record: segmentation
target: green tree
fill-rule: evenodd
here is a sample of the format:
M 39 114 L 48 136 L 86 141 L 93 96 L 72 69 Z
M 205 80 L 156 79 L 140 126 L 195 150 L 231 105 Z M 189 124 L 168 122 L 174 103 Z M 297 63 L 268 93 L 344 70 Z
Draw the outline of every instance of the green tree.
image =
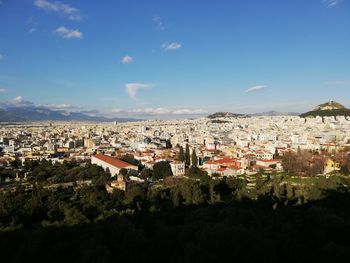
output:
M 152 170 L 148 168 L 146 168 L 142 170 L 140 174 L 140 178 L 145 180 L 149 178 L 152 178 Z
M 145 197 L 145 192 L 143 186 L 139 184 L 130 184 L 127 188 L 125 195 L 125 203 L 128 204 L 134 204 L 134 206 L 137 202 L 141 202 Z
M 179 149 L 179 151 L 176 157 L 176 161 L 177 160 L 184 162 L 185 160 L 185 154 L 184 150 L 182 146 L 180 146 Z
M 75 225 L 82 224 L 90 222 L 89 221 L 85 216 L 78 208 L 67 203 L 62 202 L 60 205 L 60 209 L 63 211 L 64 215 L 64 220 L 65 224 L 70 225 Z
M 152 179 L 157 180 L 162 179 L 168 176 L 172 176 L 173 175 L 170 164 L 166 161 L 162 161 L 155 163 L 153 167 L 153 172 Z
M 192 159 L 192 165 L 193 167 L 197 167 L 198 163 L 198 159 L 195 151 L 193 148 L 191 159 Z
M 190 166 L 190 151 L 189 146 L 187 143 L 186 145 L 185 160 L 186 166 Z
M 188 169 L 186 169 L 186 176 L 196 178 L 202 178 L 204 176 L 208 176 L 208 173 L 195 166 L 193 166 Z

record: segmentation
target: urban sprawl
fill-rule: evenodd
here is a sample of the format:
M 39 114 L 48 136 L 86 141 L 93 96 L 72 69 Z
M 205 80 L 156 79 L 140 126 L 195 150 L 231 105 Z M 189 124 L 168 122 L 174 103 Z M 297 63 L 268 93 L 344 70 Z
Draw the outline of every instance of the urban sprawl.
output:
M 9 124 L 2 124 L 0 131 L 0 146 L 1 152 L 0 165 L 4 166 L 14 160 L 19 160 L 23 163 L 27 160 L 47 160 L 53 163 L 73 160 L 84 163 L 89 162 L 101 166 L 117 178 L 116 183 L 109 186 L 123 189 L 118 182 L 126 180 L 117 176 L 122 168 L 126 169 L 130 175 L 127 179 L 137 182 L 143 182 L 137 166 L 118 159 L 120 156 L 131 155 L 145 167 L 151 170 L 156 162 L 165 161 L 169 163 L 174 176 L 185 176 L 186 167 L 194 166 L 206 172 L 213 177 L 225 177 L 245 175 L 253 175 L 259 172 L 283 172 L 282 160 L 284 155 L 291 152 L 306 151 L 314 153 L 308 160 L 310 167 L 314 164 L 316 160 L 322 158 L 322 168 L 318 173 L 328 175 L 340 170 L 340 164 L 336 157 L 337 152 L 346 150 L 350 145 L 350 120 L 343 116 L 333 117 L 302 118 L 294 116 L 272 116 L 235 118 L 225 117 L 212 119 L 204 118 L 192 120 L 154 120 L 134 122 L 116 123 L 56 122 L 40 122 Z M 192 158 L 188 160 L 178 154 L 188 151 Z M 17 176 L 16 179 L 6 177 L 6 181 L 24 179 Z

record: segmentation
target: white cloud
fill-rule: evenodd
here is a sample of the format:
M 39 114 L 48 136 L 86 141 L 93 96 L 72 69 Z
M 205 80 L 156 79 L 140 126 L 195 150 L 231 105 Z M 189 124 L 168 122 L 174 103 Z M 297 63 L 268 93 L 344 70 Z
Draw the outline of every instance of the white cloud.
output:
M 68 103 L 64 103 L 58 104 L 53 103 L 49 104 L 39 104 L 35 106 L 40 107 L 46 108 L 51 110 L 60 111 L 64 111 L 62 110 L 73 112 L 89 113 L 93 113 L 97 112 L 95 110 L 89 111 L 84 111 L 82 107 L 80 106 L 75 106 Z
M 9 100 L 0 100 L 0 107 L 7 108 L 28 108 L 46 109 L 59 111 L 74 112 L 80 112 L 82 113 L 91 115 L 92 114 L 98 114 L 99 112 L 100 111 L 92 110 L 84 110 L 83 107 L 79 106 L 75 106 L 68 103 L 55 104 L 51 103 L 41 104 L 37 104 L 33 102 L 25 100 L 24 100 L 22 96 L 18 96 L 14 98 Z M 0 89 L 0 93 L 1 91 L 3 89 Z
M 77 29 L 73 30 L 74 29 L 69 29 L 63 26 L 62 26 L 58 28 L 54 31 L 57 35 L 58 35 L 63 38 L 68 38 L 66 39 L 75 38 L 82 39 L 83 37 L 83 36 L 82 32 Z
M 322 2 L 328 7 L 326 8 L 330 8 L 334 7 L 339 4 L 342 0 L 322 0 Z
M 79 107 L 73 106 L 70 104 L 63 103 L 61 104 L 49 104 L 37 105 L 40 106 L 51 109 L 55 110 L 70 109 L 76 109 Z
M 33 27 L 31 28 L 30 28 L 28 32 L 31 33 L 35 33 L 33 32 L 37 31 L 37 29 Z
M 256 85 L 258 86 L 254 86 L 247 89 L 244 91 L 247 93 L 259 91 L 264 89 L 268 86 L 262 85 Z
M 5 92 L 8 91 L 4 88 L 0 88 L 0 92 Z
M 163 30 L 161 31 L 165 30 L 165 27 L 163 22 L 160 16 L 155 16 L 154 15 L 153 20 L 156 24 L 158 30 Z
M 125 83 L 126 91 L 131 98 L 135 97 L 138 92 L 141 89 L 145 89 L 150 88 L 154 85 L 149 84 L 137 83 L 127 83 L 126 85 Z
M 112 109 L 111 111 L 114 113 L 126 115 L 137 116 L 145 116 L 164 115 L 172 116 L 189 115 L 198 115 L 207 114 L 208 112 L 207 110 L 201 109 L 182 108 L 178 108 L 176 109 L 159 107 L 157 108 L 148 108 L 132 109 L 128 110 L 118 109 Z
M 170 42 L 172 43 L 164 43 L 162 46 L 162 48 L 166 51 L 170 50 L 174 50 L 178 49 L 182 47 L 182 44 L 180 43 L 174 42 Z
M 70 5 L 62 3 L 58 1 L 52 2 L 45 0 L 35 0 L 34 5 L 39 8 L 46 11 L 50 11 L 55 12 L 61 15 L 67 16 L 70 20 L 79 20 L 79 21 L 83 19 L 83 17 L 80 10 L 76 8 L 70 6 Z
M 172 114 L 179 115 L 184 115 L 201 114 L 205 114 L 209 112 L 207 110 L 199 109 L 188 109 L 184 108 L 186 109 L 178 109 L 173 111 Z
M 11 101 L 15 104 L 20 104 L 24 101 L 23 100 L 22 96 L 18 96 L 16 97 Z
M 134 61 L 133 57 L 127 55 L 122 58 L 122 63 L 125 64 L 129 64 L 133 62 Z
M 330 85 L 350 85 L 350 80 L 335 80 L 333 81 L 328 81 L 323 84 Z
M 34 105 L 34 103 L 29 101 L 24 100 L 22 97 L 23 96 L 18 96 L 14 98 L 13 99 L 4 101 L 5 100 L 0 100 L 0 106 L 5 107 L 29 107 Z

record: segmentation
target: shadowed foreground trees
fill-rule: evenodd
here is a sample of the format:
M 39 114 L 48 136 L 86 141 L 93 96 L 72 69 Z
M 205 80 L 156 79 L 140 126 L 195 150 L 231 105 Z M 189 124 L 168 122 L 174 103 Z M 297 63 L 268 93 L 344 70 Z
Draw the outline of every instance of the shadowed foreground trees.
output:
M 283 262 L 336 262 L 350 254 L 350 194 L 347 187 L 350 183 L 350 178 L 345 176 L 293 178 L 285 174 L 274 175 L 268 174 L 256 174 L 253 180 L 248 181 L 246 177 L 212 179 L 204 173 L 200 175 L 197 167 L 191 167 L 187 171 L 190 178 L 167 176 L 171 171 L 169 163 L 160 161 L 155 170 L 163 180 L 150 182 L 128 184 L 126 192 L 116 189 L 109 195 L 101 181 L 110 176 L 97 166 L 78 167 L 74 164 L 65 164 L 54 166 L 49 163 L 28 165 L 28 169 L 35 170 L 35 176 L 25 185 L 18 184 L 14 191 L 0 191 L 0 262 L 134 262 L 138 261 L 197 262 L 218 261 L 271 262 L 277 260 Z M 74 178 L 89 177 L 92 181 L 92 185 L 49 189 L 42 179 L 63 176 L 65 181 L 69 173 Z M 145 172 L 144 176 L 147 178 L 154 173 Z
M 148 261 L 187 262 L 233 261 L 256 262 L 272 262 L 276 260 L 287 262 L 338 262 L 350 257 L 350 210 L 348 205 L 350 201 L 349 193 L 329 192 L 324 199 L 295 207 L 279 203 L 273 208 L 274 200 L 269 197 L 263 197 L 256 201 L 244 199 L 227 204 L 219 204 L 212 206 L 191 206 L 151 213 L 140 213 L 122 216 L 116 215 L 93 224 L 80 223 L 75 225 L 74 217 L 82 217 L 68 207 L 66 216 L 73 224 L 53 227 L 27 229 L 8 232 L 0 232 L 0 262 L 44 261 L 51 262 L 124 262 Z

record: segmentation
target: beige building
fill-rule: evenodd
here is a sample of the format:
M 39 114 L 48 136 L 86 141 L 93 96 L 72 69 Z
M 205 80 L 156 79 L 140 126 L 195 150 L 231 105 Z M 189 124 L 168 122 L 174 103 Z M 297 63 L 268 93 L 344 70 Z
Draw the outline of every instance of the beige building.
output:
M 178 161 L 174 161 L 170 163 L 171 169 L 174 176 L 184 176 L 185 174 L 185 162 Z

